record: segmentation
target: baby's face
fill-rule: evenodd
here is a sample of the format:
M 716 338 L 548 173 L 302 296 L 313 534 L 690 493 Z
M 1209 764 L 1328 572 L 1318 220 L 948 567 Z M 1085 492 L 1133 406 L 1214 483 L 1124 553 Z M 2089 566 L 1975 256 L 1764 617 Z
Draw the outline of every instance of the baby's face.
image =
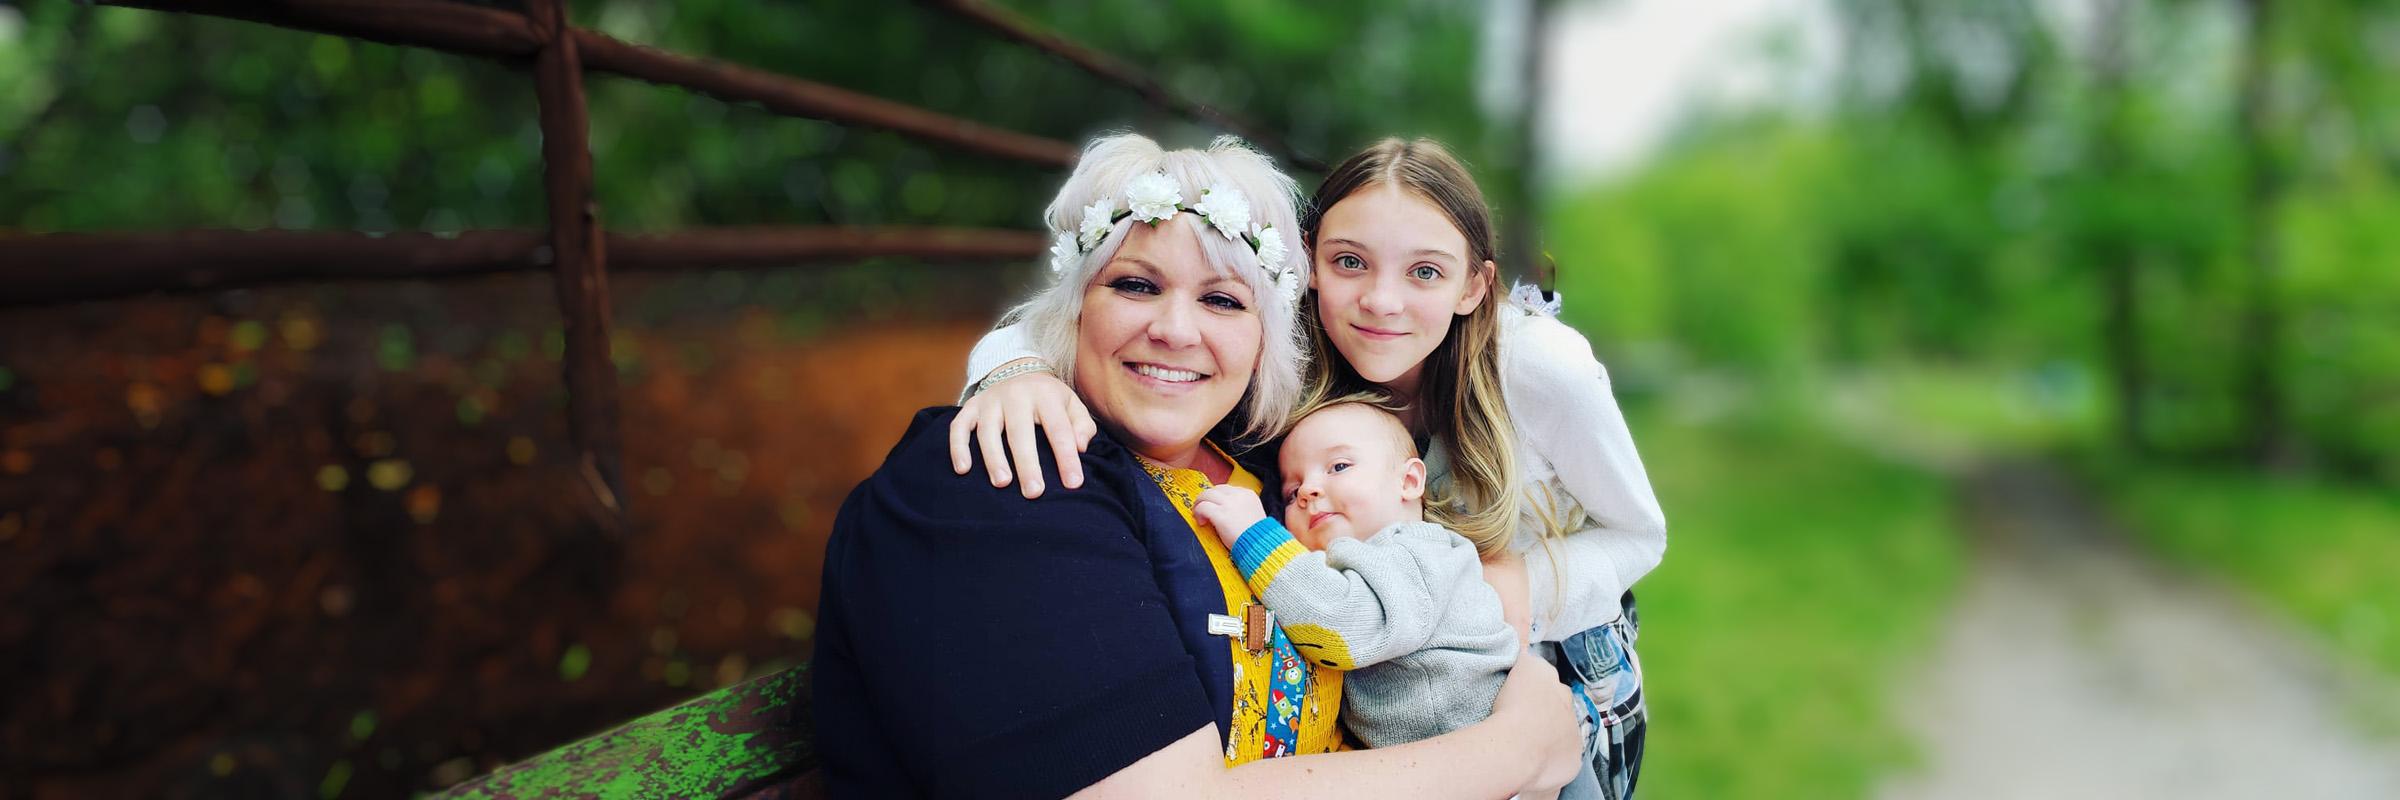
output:
M 1301 420 L 1288 435 L 1279 454 L 1285 505 L 1283 522 L 1302 546 L 1319 551 L 1337 537 L 1365 538 L 1396 522 L 1423 518 L 1414 502 L 1421 493 L 1421 476 L 1411 482 L 1408 471 L 1414 459 L 1398 445 L 1408 435 L 1397 420 L 1381 410 L 1359 405 L 1342 405 L 1325 408 Z

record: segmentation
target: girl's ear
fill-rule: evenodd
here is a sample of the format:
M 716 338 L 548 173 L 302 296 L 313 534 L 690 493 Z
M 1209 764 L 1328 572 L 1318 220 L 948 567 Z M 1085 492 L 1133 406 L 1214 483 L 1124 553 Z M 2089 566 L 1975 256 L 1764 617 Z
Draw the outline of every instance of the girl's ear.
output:
M 1495 262 L 1486 260 L 1471 274 L 1467 291 L 1458 302 L 1454 314 L 1463 316 L 1473 312 L 1488 296 L 1497 277 L 1497 268 Z
M 1426 468 L 1422 459 L 1412 457 L 1407 462 L 1402 473 L 1401 496 L 1403 502 L 1418 502 L 1425 492 Z

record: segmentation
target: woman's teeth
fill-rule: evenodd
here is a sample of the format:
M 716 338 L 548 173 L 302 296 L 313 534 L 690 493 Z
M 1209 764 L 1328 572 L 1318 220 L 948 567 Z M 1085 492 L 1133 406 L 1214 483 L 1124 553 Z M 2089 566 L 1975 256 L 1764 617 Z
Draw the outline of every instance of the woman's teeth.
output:
M 1166 368 L 1148 364 L 1137 364 L 1134 368 L 1138 373 L 1164 381 L 1175 382 L 1188 382 L 1195 381 L 1201 378 L 1201 374 L 1193 371 Z

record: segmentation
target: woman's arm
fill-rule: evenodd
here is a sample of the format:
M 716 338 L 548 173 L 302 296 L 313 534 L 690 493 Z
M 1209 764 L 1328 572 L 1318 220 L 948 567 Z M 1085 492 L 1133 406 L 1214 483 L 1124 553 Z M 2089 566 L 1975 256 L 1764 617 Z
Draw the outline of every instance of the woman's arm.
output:
M 1616 618 L 1620 613 L 1619 596 L 1660 563 L 1666 546 L 1665 520 L 1607 376 L 1584 336 L 1553 318 L 1538 315 L 1515 321 L 1516 331 L 1504 339 L 1503 390 L 1518 427 L 1543 434 L 1524 438 L 1535 454 L 1550 464 L 1569 498 L 1597 525 L 1575 532 L 1555 546 L 1558 564 L 1539 554 L 1526 557 L 1536 639 L 1557 640 Z
M 1061 796 L 1084 789 L 1157 797 L 1179 788 L 1198 798 L 1225 796 L 1229 774 L 1265 786 L 1245 794 L 1324 798 L 1323 785 L 1396 785 L 1442 788 L 1433 796 L 1496 797 L 1518 788 L 1564 785 L 1581 755 L 1578 721 L 1553 668 L 1520 660 L 1487 721 L 1428 745 L 1359 757 L 1313 756 L 1257 769 L 1226 770 L 1213 707 L 1152 570 L 1137 493 L 1150 489 L 1129 453 L 1104 440 L 1094 442 L 1092 486 L 1029 507 L 1008 493 L 942 470 L 942 432 L 954 412 L 940 409 L 922 413 L 884 465 L 844 501 L 826 551 L 813 704 L 821 758 L 836 795 L 881 796 L 892 794 Z
M 1304 798 L 1311 800 L 1333 797 L 1489 798 L 1554 791 L 1574 778 L 1582 762 L 1581 722 L 1553 667 L 1530 654 L 1520 654 L 1495 702 L 1491 718 L 1448 734 L 1395 747 L 1261 760 L 1226 770 L 1215 725 L 1205 726 L 1072 796 L 1078 798 Z
M 970 354 L 967 386 L 961 394 L 961 412 L 953 420 L 949 433 L 950 457 L 954 473 L 964 475 L 972 470 L 971 438 L 975 441 L 972 450 L 981 452 L 992 487 L 1003 488 L 1016 481 L 1024 498 L 1037 499 L 1045 489 L 1037 464 L 1036 429 L 1050 445 L 1059 468 L 1061 486 L 1072 489 L 1082 486 L 1083 474 L 1080 454 L 1097 431 L 1088 409 L 1061 378 L 1046 372 L 1032 372 L 1005 379 L 978 392 L 977 385 L 994 372 L 1039 360 L 1024 336 L 1025 324 L 1016 323 L 987 332 Z

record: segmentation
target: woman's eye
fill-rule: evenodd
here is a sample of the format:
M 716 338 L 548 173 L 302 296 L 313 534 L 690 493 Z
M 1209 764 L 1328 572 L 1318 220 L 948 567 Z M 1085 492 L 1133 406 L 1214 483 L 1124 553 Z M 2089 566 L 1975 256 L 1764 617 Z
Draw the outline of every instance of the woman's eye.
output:
M 1336 257 L 1333 262 L 1337 267 L 1347 270 L 1362 270 L 1366 266 L 1362 260 L 1353 255 L 1345 254 Z
M 1246 310 L 1246 306 L 1237 299 L 1229 295 L 1218 293 L 1205 296 L 1201 301 L 1217 308 L 1232 311 L 1241 311 Z
M 1442 275 L 1439 269 L 1426 265 L 1419 265 L 1411 270 L 1410 275 L 1418 280 L 1429 281 L 1438 280 Z
M 1121 277 L 1112 281 L 1108 284 L 1111 288 L 1119 291 L 1143 294 L 1157 294 L 1158 290 L 1155 284 L 1145 279 L 1136 277 Z

